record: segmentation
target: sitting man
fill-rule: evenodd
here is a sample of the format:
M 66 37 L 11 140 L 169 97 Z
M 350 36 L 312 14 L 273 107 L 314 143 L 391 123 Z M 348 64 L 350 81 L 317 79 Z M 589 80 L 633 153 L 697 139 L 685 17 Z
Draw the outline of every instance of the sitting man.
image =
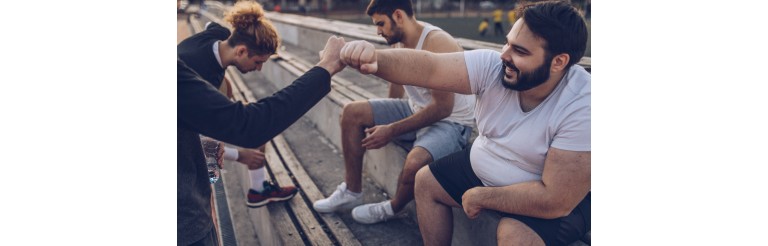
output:
M 507 41 L 501 52 L 481 50 L 444 54 L 439 54 L 410 50 L 376 50 L 372 44 L 362 41 L 348 42 L 341 52 L 342 61 L 364 73 L 372 73 L 393 83 L 412 85 L 477 96 L 476 114 L 479 136 L 471 147 L 435 161 L 417 173 L 415 188 L 418 219 L 423 241 L 428 245 L 450 245 L 453 225 L 451 207 L 462 207 L 469 218 L 476 218 L 481 210 L 500 211 L 502 218 L 497 229 L 498 244 L 529 245 L 566 245 L 578 239 L 590 230 L 591 102 L 591 75 L 577 63 L 585 52 L 588 33 L 584 19 L 575 8 L 564 2 L 547 1 L 526 5 L 519 10 L 520 17 L 506 37 Z
M 465 147 L 471 134 L 474 123 L 473 111 L 475 96 L 463 95 L 411 86 L 391 84 L 388 99 L 377 99 L 353 102 L 345 105 L 341 117 L 342 143 L 346 172 L 345 181 L 340 184 L 335 192 L 325 199 L 314 202 L 315 211 L 326 213 L 359 205 L 362 201 L 362 188 L 361 181 L 363 157 L 366 150 L 381 148 L 395 138 L 407 141 L 414 141 L 413 147 L 408 154 L 398 180 L 397 190 L 393 199 L 378 203 L 362 205 L 352 210 L 352 216 L 356 221 L 367 224 L 376 223 L 392 217 L 403 209 L 413 198 L 413 189 L 416 172 L 427 164 Z M 367 10 L 378 30 L 378 34 L 384 37 L 388 44 L 398 47 L 436 52 L 457 52 L 463 50 L 449 34 L 436 27 L 419 23 L 414 16 L 410 0 L 372 0 Z M 403 91 L 408 94 L 408 99 L 402 99 Z

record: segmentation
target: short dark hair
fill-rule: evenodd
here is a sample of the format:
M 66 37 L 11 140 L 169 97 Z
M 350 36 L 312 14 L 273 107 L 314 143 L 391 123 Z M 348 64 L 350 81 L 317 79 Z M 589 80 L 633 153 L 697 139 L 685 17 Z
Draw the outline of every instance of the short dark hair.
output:
M 567 68 L 579 62 L 585 53 L 588 33 L 585 21 L 576 8 L 566 2 L 560 1 L 545 1 L 525 5 L 518 9 L 518 15 L 522 18 L 529 29 L 538 37 L 542 38 L 545 42 L 544 48 L 547 53 L 546 57 L 553 57 L 558 54 L 565 53 L 569 54 L 570 58 Z
M 407 15 L 409 17 L 413 16 L 413 11 L 412 4 L 410 0 L 371 0 L 367 8 L 366 12 L 368 16 L 372 16 L 374 14 L 384 14 L 392 20 L 392 14 L 398 9 L 403 10 Z

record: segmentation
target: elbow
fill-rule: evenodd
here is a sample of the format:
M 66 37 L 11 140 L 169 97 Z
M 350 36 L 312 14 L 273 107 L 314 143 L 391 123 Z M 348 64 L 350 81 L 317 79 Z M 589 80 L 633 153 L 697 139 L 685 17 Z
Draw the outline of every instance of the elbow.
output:
M 439 107 L 438 106 L 437 115 L 438 115 L 441 120 L 450 116 L 453 110 L 453 104 L 444 104 Z
M 554 200 L 556 201 L 549 202 L 543 205 L 542 208 L 541 213 L 539 217 L 543 219 L 554 219 L 564 217 L 569 215 L 575 207 L 568 204 L 564 201 L 558 200 Z
M 441 110 L 440 115 L 441 119 L 444 119 L 450 116 L 452 112 L 452 108 L 450 108 L 446 110 Z
M 555 219 L 567 216 L 571 213 L 572 210 L 557 209 L 553 209 L 543 213 L 541 217 L 543 219 Z

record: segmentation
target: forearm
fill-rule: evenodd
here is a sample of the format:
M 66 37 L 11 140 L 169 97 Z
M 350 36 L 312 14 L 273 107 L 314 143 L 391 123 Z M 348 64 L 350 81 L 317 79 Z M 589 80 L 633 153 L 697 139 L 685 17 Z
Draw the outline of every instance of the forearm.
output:
M 295 81 L 289 86 L 268 97 L 248 106 L 254 113 L 248 121 L 262 125 L 257 127 L 249 127 L 248 134 L 241 140 L 248 143 L 243 147 L 255 148 L 262 145 L 286 129 L 308 111 L 326 95 L 330 92 L 330 74 L 325 70 L 318 67 L 314 67 Z
M 180 124 L 184 125 L 195 131 L 222 141 L 240 146 L 252 148 L 260 146 L 284 130 L 304 114 L 330 91 L 330 74 L 324 69 L 315 67 L 296 80 L 289 86 L 266 98 L 255 103 L 244 105 L 238 102 L 231 102 L 211 87 L 209 89 L 199 88 L 201 83 L 182 85 L 181 76 L 179 80 L 177 111 Z
M 522 215 L 539 218 L 549 219 L 561 217 L 567 215 L 577 204 L 566 204 L 555 196 L 553 192 L 548 191 L 541 181 L 532 181 L 501 187 L 477 187 L 472 189 L 476 192 L 473 199 L 478 200 L 481 208 L 508 213 Z
M 332 76 L 344 69 L 344 66 L 340 61 L 336 60 L 321 59 L 315 66 L 324 69 Z
M 438 105 L 434 103 L 430 103 L 426 107 L 412 115 L 406 118 L 391 124 L 390 125 L 393 131 L 393 135 L 398 136 L 433 124 L 445 118 L 450 115 L 452 107 L 447 110 L 438 106 Z
M 389 89 L 388 98 L 403 98 L 404 93 L 404 89 L 402 85 L 394 84 L 390 83 Z
M 427 87 L 428 76 L 433 70 L 433 64 L 434 54 L 426 51 L 406 49 L 389 49 L 387 50 L 377 50 L 378 71 L 374 75 L 393 83 L 400 85 L 410 85 L 423 87 Z
M 465 94 L 471 94 L 468 79 L 468 75 L 463 52 L 445 53 L 433 53 L 421 50 L 399 49 L 391 49 L 387 50 L 376 50 L 377 71 L 373 74 L 392 83 L 403 85 L 410 85 L 450 92 Z

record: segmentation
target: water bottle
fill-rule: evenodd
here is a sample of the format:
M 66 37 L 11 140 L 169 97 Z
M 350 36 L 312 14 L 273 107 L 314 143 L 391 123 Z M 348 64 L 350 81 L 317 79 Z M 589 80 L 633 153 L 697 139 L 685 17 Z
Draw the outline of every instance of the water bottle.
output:
M 208 172 L 209 179 L 211 184 L 215 183 L 219 179 L 220 175 L 220 169 L 218 163 L 219 142 L 209 138 L 205 137 L 201 137 L 202 146 Z

